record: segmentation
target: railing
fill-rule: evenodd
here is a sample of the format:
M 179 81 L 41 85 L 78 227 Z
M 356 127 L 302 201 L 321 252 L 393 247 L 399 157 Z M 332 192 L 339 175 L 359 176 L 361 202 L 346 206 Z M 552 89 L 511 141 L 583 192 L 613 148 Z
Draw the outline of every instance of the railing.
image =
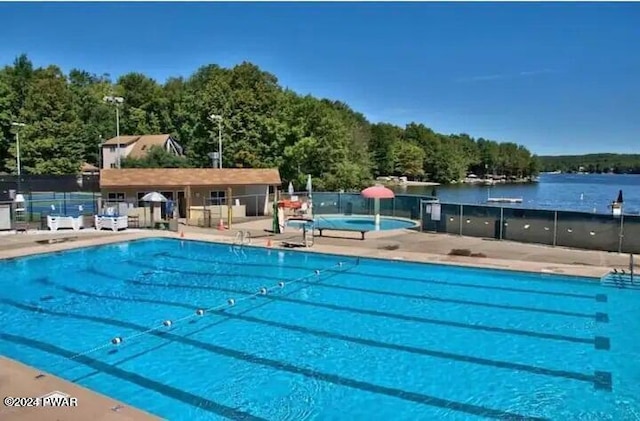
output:
M 373 215 L 374 209 L 374 201 L 363 197 L 358 193 L 312 192 L 313 206 L 313 213 L 318 215 L 327 214 L 340 214 Z M 396 195 L 394 199 L 380 200 L 380 214 L 384 216 L 390 216 L 407 218 L 416 220 L 420 220 L 420 207 L 422 201 L 437 199 L 431 196 L 409 195 Z
M 493 205 L 472 205 L 443 203 L 433 204 L 435 197 L 411 195 L 398 195 L 393 199 L 380 201 L 380 215 L 409 218 L 422 221 L 421 226 L 422 231 L 426 231 L 509 241 L 624 253 L 640 253 L 640 216 L 626 215 L 615 217 L 611 215 L 553 210 L 543 210 L 516 208 Z M 313 192 L 313 206 L 314 214 L 373 215 L 373 200 L 364 198 L 358 193 Z
M 443 233 L 511 241 L 624 253 L 638 253 L 640 249 L 640 216 L 624 215 L 615 217 L 611 215 L 553 210 L 543 210 L 477 205 L 449 204 L 443 203 L 436 205 L 424 203 L 422 214 L 422 230 Z
M 8 212 L 12 227 L 19 225 L 23 228 L 34 229 L 32 228 L 47 229 L 46 221 L 48 216 L 67 216 L 76 218 L 81 216 L 85 217 L 84 226 L 93 226 L 93 216 L 98 208 L 97 201 L 97 196 L 91 193 L 23 193 L 25 201 L 21 202 L 8 201 L 0 202 L 0 207 L 9 210 Z

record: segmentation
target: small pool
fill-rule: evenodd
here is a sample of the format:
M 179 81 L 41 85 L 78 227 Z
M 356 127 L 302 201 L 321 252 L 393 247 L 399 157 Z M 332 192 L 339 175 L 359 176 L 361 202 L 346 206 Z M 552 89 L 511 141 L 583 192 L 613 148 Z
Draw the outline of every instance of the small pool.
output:
M 380 217 L 380 226 L 376 230 L 374 216 L 357 216 L 335 215 L 329 216 L 314 216 L 315 229 L 328 229 L 352 231 L 368 231 L 405 229 L 415 227 L 416 222 L 406 219 L 390 217 Z

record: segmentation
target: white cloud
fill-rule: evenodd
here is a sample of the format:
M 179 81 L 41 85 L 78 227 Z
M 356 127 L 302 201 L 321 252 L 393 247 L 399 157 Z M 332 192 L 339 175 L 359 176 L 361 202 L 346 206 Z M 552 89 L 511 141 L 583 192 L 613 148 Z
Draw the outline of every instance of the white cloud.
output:
M 459 82 L 476 82 L 498 80 L 519 78 L 520 77 L 528 77 L 535 76 L 543 74 L 554 73 L 554 70 L 545 69 L 540 70 L 534 70 L 522 71 L 518 73 L 510 73 L 487 75 L 480 75 L 460 78 L 455 81 Z

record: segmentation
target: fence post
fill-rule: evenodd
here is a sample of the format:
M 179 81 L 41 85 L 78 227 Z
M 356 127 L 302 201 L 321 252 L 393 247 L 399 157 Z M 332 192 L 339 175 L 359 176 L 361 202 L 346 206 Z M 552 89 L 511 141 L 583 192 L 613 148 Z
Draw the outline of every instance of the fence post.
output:
M 499 240 L 503 240 L 503 236 L 504 236 L 503 232 L 504 228 L 504 208 L 502 205 L 500 208 L 500 219 L 499 236 Z
M 395 216 L 395 210 L 396 206 L 395 205 L 396 201 L 396 197 L 395 196 L 392 200 L 392 216 L 396 217 Z
M 34 221 L 33 212 L 33 198 L 32 193 L 33 192 L 29 191 L 28 196 L 29 203 L 28 218 L 28 222 L 32 222 Z M 25 219 L 27 218 L 26 213 L 27 212 L 23 211 L 23 218 Z M 42 214 L 43 212 L 41 211 L 39 216 L 41 220 Z
M 624 228 L 624 214 L 622 211 L 620 217 L 620 221 L 619 240 L 618 253 L 622 253 L 623 248 Z
M 555 247 L 557 244 L 557 230 L 558 216 L 558 212 L 556 209 L 554 212 L 554 218 L 553 237 L 553 246 Z
M 227 192 L 227 198 L 228 196 L 227 205 L 227 225 L 228 229 L 232 229 L 233 209 L 233 191 L 231 187 L 228 187 Z
M 423 212 L 423 208 L 424 206 L 422 200 L 420 200 L 419 205 L 420 209 L 419 207 L 420 228 L 420 232 L 423 232 L 424 225 Z
M 461 203 L 460 207 L 459 222 L 459 235 L 462 236 L 462 232 L 463 222 L 462 223 L 463 217 L 463 206 Z

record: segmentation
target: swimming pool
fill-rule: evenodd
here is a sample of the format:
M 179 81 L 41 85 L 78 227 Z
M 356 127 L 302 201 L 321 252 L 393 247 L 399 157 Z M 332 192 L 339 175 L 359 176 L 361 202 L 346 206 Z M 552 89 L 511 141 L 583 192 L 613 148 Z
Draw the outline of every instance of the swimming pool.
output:
M 529 419 L 632 420 L 640 404 L 640 349 L 640 291 L 605 287 L 596 282 L 577 278 L 348 257 L 164 239 L 145 240 L 0 262 L 0 353 L 171 420 L 224 419 L 306 420 L 313 419 L 473 420 L 490 418 Z M 118 347 L 110 343 L 115 336 L 125 339 Z M 208 309 L 202 317 L 195 314 L 199 308 Z M 236 300 L 234 307 L 225 305 L 230 297 Z M 270 288 L 266 295 L 259 294 L 262 287 Z
M 365 231 L 388 230 L 405 229 L 415 227 L 417 223 L 407 219 L 381 216 L 380 221 L 380 226 L 376 230 L 374 216 L 359 216 L 327 215 L 314 215 L 314 223 L 316 229 L 327 229 L 351 231 Z

